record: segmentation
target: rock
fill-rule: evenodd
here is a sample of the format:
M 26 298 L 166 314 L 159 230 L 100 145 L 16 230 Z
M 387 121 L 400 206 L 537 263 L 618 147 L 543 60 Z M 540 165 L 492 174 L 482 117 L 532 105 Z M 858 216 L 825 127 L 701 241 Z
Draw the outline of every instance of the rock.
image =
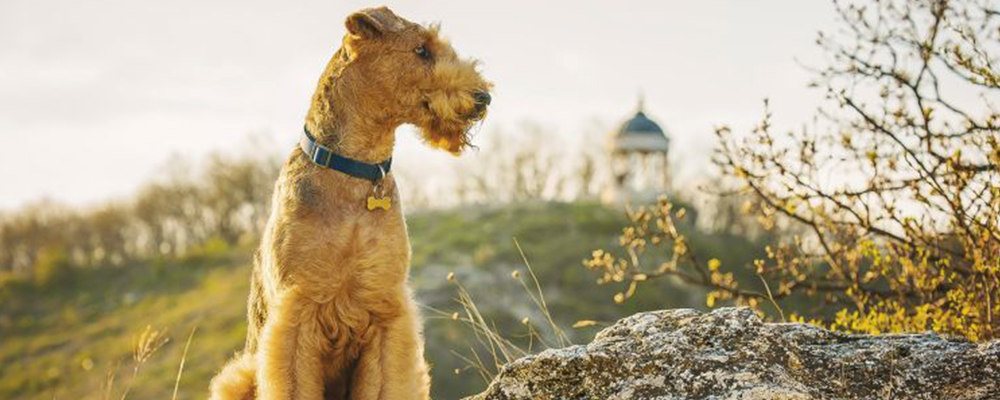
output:
M 641 313 L 621 320 L 600 332 L 591 344 L 549 350 L 517 360 L 504 367 L 485 392 L 465 400 L 548 399 L 729 399 L 734 400 L 879 399 L 1000 399 L 1000 341 L 978 344 L 934 334 L 898 334 L 874 336 L 839 333 L 808 325 L 791 323 L 765 323 L 751 310 L 744 308 L 723 308 L 707 313 L 686 309 Z

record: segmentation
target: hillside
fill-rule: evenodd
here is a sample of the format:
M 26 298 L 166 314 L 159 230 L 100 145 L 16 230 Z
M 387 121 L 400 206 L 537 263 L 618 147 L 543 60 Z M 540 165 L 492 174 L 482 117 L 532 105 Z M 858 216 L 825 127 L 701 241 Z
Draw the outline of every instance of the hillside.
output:
M 140 261 L 124 267 L 73 271 L 40 288 L 31 282 L 7 282 L 0 290 L 0 398 L 13 400 L 65 398 L 100 399 L 110 371 L 115 373 L 112 397 L 118 398 L 130 381 L 133 370 L 132 348 L 136 337 L 148 326 L 163 331 L 170 339 L 142 368 L 128 397 L 135 399 L 170 399 L 187 335 L 197 326 L 180 383 L 178 399 L 203 398 L 210 377 L 232 353 L 242 346 L 244 332 L 244 298 L 248 290 L 249 248 L 229 248 L 215 241 L 182 259 Z M 512 239 L 516 236 L 539 277 L 556 320 L 566 328 L 579 318 L 607 322 L 638 311 L 666 307 L 703 306 L 703 294 L 662 282 L 645 286 L 635 300 L 619 306 L 610 299 L 619 288 L 595 286 L 594 277 L 580 265 L 593 248 L 613 246 L 624 219 L 619 212 L 593 203 L 534 203 L 508 207 L 470 208 L 412 214 L 408 221 L 413 249 L 412 282 L 425 309 L 428 358 L 433 366 L 435 398 L 454 398 L 482 391 L 486 382 L 453 352 L 467 355 L 472 333 L 460 324 L 437 314 L 458 311 L 453 284 L 445 278 L 452 271 L 473 295 L 483 313 L 495 321 L 499 330 L 514 338 L 524 334 L 521 318 L 541 319 L 522 288 L 509 276 L 514 269 L 525 270 Z M 736 239 L 693 235 L 694 244 L 707 250 L 727 248 L 731 264 L 750 259 L 750 244 Z M 591 340 L 595 327 L 569 332 L 575 342 Z

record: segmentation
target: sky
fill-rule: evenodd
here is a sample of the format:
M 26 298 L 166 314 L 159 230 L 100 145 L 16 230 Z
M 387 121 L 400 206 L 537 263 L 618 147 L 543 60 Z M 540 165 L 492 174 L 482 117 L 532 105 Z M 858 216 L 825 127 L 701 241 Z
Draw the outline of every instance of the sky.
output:
M 1 0 L 0 5 L 0 210 L 10 210 L 44 197 L 72 205 L 87 205 L 126 196 L 157 175 L 174 156 L 197 158 L 213 151 L 240 152 L 252 136 L 280 151 L 289 151 L 297 140 L 318 75 L 341 42 L 344 18 L 354 10 L 380 4 L 355 1 L 277 1 Z M 747 130 L 762 117 L 762 100 L 769 97 L 777 125 L 793 128 L 810 119 L 823 94 L 806 86 L 811 76 L 804 66 L 821 65 L 822 55 L 814 44 L 818 31 L 833 29 L 835 17 L 830 0 L 489 1 L 458 1 L 385 1 L 398 15 L 419 23 L 440 22 L 459 54 L 481 60 L 483 74 L 496 84 L 491 109 L 482 131 L 511 132 L 526 121 L 553 131 L 552 140 L 582 140 L 586 131 L 611 130 L 634 113 L 640 92 L 645 99 L 645 112 L 668 131 L 672 139 L 671 161 L 680 174 L 697 175 L 709 168 L 714 128 L 724 124 Z M 410 127 L 398 130 L 393 169 L 441 171 L 456 163 L 452 156 L 423 147 Z M 488 148 L 461 156 L 473 160 Z

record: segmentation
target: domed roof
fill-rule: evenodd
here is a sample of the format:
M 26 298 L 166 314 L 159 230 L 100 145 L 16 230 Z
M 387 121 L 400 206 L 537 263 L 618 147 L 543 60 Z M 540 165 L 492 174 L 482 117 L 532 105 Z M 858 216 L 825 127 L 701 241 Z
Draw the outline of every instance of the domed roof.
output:
M 640 99 L 638 110 L 632 118 L 624 122 L 613 139 L 612 148 L 613 152 L 638 152 L 642 153 L 659 152 L 667 152 L 669 149 L 669 138 L 664 130 L 655 122 L 646 116 L 643 110 L 643 103 Z
M 664 135 L 664 132 L 660 126 L 646 116 L 642 110 L 640 109 L 635 116 L 623 124 L 619 131 L 619 135 L 630 134 L 655 134 Z

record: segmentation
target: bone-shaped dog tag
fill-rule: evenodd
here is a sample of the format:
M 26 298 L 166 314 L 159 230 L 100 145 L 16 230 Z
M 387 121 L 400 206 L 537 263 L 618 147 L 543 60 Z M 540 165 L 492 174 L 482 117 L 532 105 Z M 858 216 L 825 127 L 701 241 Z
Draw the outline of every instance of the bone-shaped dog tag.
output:
M 377 199 L 373 196 L 369 196 L 367 199 L 367 208 L 370 212 L 378 208 L 381 208 L 385 210 L 389 210 L 391 206 L 391 198 L 385 197 Z

